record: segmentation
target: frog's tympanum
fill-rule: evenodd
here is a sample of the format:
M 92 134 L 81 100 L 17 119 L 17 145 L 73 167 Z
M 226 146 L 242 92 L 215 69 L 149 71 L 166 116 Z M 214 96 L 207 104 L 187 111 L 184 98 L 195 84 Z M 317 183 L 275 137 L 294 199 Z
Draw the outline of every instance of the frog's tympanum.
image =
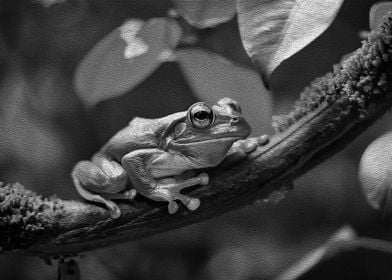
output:
M 157 119 L 134 118 L 129 125 L 114 135 L 102 149 L 92 157 L 92 161 L 80 161 L 75 167 L 72 173 L 72 177 L 77 190 L 81 196 L 87 200 L 105 204 L 108 208 L 112 218 L 118 218 L 121 214 L 119 207 L 111 199 L 132 199 L 138 193 L 152 200 L 168 202 L 168 211 L 172 214 L 176 212 L 179 206 L 175 200 L 180 200 L 190 211 L 199 208 L 200 200 L 196 198 L 192 198 L 180 193 L 182 189 L 196 185 L 208 185 L 209 177 L 205 172 L 191 178 L 182 176 L 186 171 L 216 166 L 222 162 L 228 154 L 234 153 L 239 149 L 250 151 L 256 149 L 257 141 L 245 148 L 240 145 L 232 145 L 238 140 L 246 138 L 251 132 L 250 126 L 242 116 L 239 104 L 230 98 L 223 98 L 215 105 L 211 107 L 202 102 L 195 103 L 187 111 L 176 113 Z M 129 189 L 129 182 L 131 182 L 133 189 Z

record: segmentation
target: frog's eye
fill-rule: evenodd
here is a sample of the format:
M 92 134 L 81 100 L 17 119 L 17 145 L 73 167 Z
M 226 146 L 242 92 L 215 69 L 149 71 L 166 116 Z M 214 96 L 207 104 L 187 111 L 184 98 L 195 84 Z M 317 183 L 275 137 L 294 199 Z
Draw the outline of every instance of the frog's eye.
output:
M 208 127 L 214 122 L 215 116 L 214 112 L 209 106 L 204 103 L 199 102 L 191 106 L 188 110 L 187 118 L 189 123 L 194 127 L 200 129 L 206 128 Z

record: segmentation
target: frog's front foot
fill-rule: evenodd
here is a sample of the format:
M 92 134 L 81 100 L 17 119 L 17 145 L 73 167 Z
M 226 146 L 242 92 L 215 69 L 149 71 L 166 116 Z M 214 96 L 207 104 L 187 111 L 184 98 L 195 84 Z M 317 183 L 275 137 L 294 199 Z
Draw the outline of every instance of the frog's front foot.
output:
M 175 200 L 180 200 L 189 210 L 193 211 L 197 209 L 200 205 L 200 200 L 196 198 L 192 198 L 187 196 L 180 193 L 181 190 L 192 186 L 199 185 L 207 185 L 209 181 L 209 177 L 207 173 L 202 173 L 196 177 L 188 179 L 169 178 L 163 179 L 158 181 L 156 187 L 148 197 L 154 200 L 161 201 L 168 201 L 168 210 L 170 214 L 176 213 L 179 207 Z
M 255 151 L 257 147 L 265 145 L 269 142 L 269 135 L 263 135 L 261 136 L 248 138 L 246 139 L 236 141 L 232 146 L 228 152 L 223 164 L 221 165 L 225 166 L 229 166 L 234 163 L 240 160 L 245 158 L 254 151 Z
M 262 146 L 267 144 L 269 141 L 269 135 L 263 135 L 261 136 L 248 138 L 243 140 L 240 140 L 234 143 L 229 153 L 231 152 L 235 153 L 238 152 L 242 152 L 248 154 L 254 151 L 258 146 Z

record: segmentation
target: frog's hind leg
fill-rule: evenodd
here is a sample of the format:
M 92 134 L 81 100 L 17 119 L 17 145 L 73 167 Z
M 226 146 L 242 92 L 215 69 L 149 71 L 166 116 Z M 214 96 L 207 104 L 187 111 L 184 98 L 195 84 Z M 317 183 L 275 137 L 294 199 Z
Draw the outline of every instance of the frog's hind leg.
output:
M 131 200 L 135 197 L 137 193 L 136 189 L 131 189 L 123 192 L 117 193 L 110 194 L 112 193 L 102 193 L 101 195 L 106 198 L 111 199 L 118 199 L 127 200 Z
M 108 199 L 103 198 L 101 195 L 95 194 L 85 189 L 81 184 L 79 180 L 76 176 L 72 176 L 73 181 L 77 191 L 84 199 L 95 202 L 103 204 L 109 209 L 110 215 L 113 219 L 120 217 L 121 213 L 120 209 L 119 208 L 115 203 Z
M 102 156 L 94 156 L 92 161 L 80 161 L 75 167 L 72 173 L 72 177 L 76 188 L 80 195 L 87 200 L 105 204 L 109 210 L 112 217 L 117 219 L 121 213 L 117 205 L 109 199 L 132 199 L 137 192 L 134 190 L 123 192 L 126 188 L 127 180 L 127 174 L 120 164 Z

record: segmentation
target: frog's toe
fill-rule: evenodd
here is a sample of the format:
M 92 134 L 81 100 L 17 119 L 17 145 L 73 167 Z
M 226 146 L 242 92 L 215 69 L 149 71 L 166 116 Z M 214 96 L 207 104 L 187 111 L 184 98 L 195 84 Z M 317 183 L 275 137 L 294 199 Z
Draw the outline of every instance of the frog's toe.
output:
M 198 175 L 198 177 L 200 181 L 200 185 L 207 185 L 209 182 L 209 175 L 206 173 L 202 173 Z
M 192 211 L 196 210 L 200 205 L 200 200 L 196 198 L 190 198 L 186 206 L 187 206 L 188 209 Z
M 261 145 L 265 145 L 269 142 L 270 138 L 269 135 L 261 135 L 263 136 L 259 136 L 258 139 L 258 144 Z
M 200 205 L 200 200 L 196 198 L 192 198 L 182 194 L 178 192 L 174 193 L 173 194 L 174 198 L 180 200 L 188 209 L 192 211 L 197 209 Z
M 116 219 L 120 217 L 121 215 L 121 211 L 118 206 L 114 203 L 110 203 L 110 201 L 107 203 L 105 203 L 108 208 L 111 218 Z
M 137 193 L 136 189 L 132 189 L 130 190 L 125 192 L 124 194 L 124 198 L 129 200 L 133 200 Z
M 248 138 L 244 143 L 243 148 L 244 152 L 248 154 L 252 152 L 258 147 L 259 143 L 259 142 L 258 138 Z
M 168 209 L 169 214 L 173 214 L 176 213 L 179 207 L 177 203 L 173 200 L 171 200 L 170 202 L 169 200 Z

